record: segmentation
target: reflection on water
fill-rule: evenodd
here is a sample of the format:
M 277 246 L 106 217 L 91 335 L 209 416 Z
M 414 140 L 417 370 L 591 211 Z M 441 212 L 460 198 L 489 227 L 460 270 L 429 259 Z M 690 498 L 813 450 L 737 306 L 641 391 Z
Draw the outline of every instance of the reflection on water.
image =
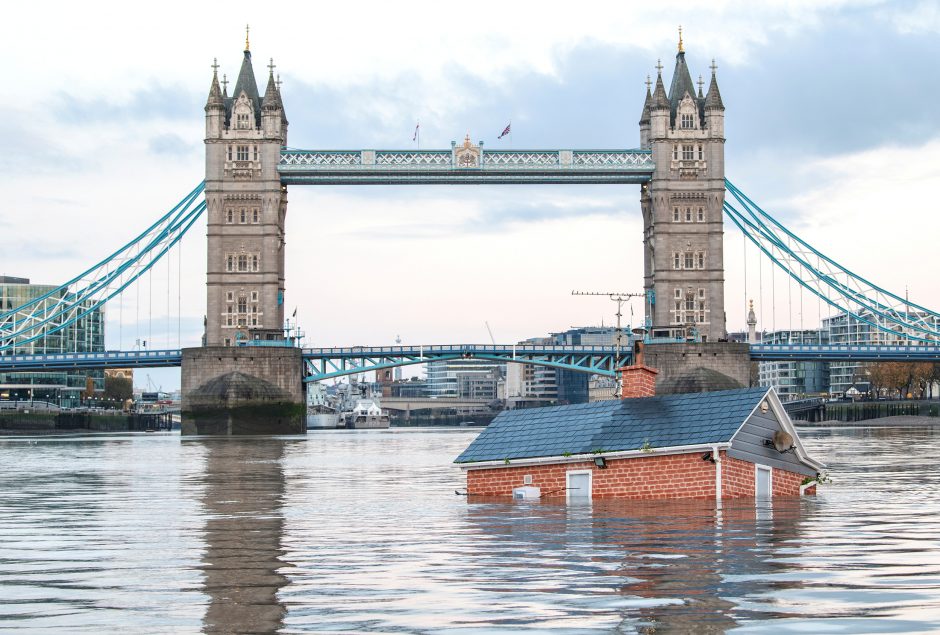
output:
M 927 632 L 940 630 L 940 469 L 940 429 L 860 428 L 808 430 L 803 437 L 811 453 L 830 464 L 834 480 L 816 499 L 780 499 L 756 507 L 752 501 L 607 502 L 584 505 L 498 502 L 470 503 L 453 493 L 464 481 L 449 463 L 477 433 L 471 430 L 328 432 L 301 439 L 189 440 L 157 435 L 0 440 L 0 626 L 43 631 L 222 632 L 328 631 L 333 632 L 700 632 Z
M 285 441 L 272 439 L 257 444 L 249 439 L 213 439 L 186 443 L 203 443 L 205 450 L 205 487 L 202 499 L 205 522 L 205 551 L 202 558 L 205 579 L 203 589 L 210 599 L 204 620 L 204 631 L 209 632 L 276 632 L 282 625 L 286 610 L 278 600 L 278 592 L 288 581 L 281 572 L 282 541 L 284 520 L 282 510 L 285 482 L 282 464 Z

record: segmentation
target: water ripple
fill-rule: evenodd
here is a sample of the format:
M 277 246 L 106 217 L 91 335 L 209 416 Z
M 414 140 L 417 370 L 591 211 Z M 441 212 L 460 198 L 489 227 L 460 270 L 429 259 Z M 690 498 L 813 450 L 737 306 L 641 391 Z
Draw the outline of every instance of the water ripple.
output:
M 477 433 L 472 430 L 408 430 L 316 433 L 305 438 L 192 440 L 172 435 L 124 435 L 0 440 L 0 629 L 82 632 L 224 632 L 579 633 L 726 632 L 807 633 L 930 632 L 940 630 L 940 473 L 934 463 L 940 452 L 940 428 L 811 429 L 802 436 L 811 453 L 830 465 L 834 483 L 822 486 L 819 497 L 755 505 L 753 501 L 607 502 L 584 506 L 525 502 L 468 502 L 453 492 L 463 488 L 463 475 L 449 463 Z

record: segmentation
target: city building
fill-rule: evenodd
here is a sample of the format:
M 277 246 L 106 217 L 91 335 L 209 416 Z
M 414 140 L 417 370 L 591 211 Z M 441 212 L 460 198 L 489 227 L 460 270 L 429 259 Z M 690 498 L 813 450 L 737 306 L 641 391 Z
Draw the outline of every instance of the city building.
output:
M 774 362 L 758 362 L 758 385 L 765 387 L 774 387 L 783 402 L 829 392 L 829 364 L 825 362 L 794 362 L 774 361 Z M 828 333 L 824 330 L 783 330 L 762 334 L 762 342 L 766 344 L 799 344 L 816 345 L 828 343 Z
M 557 370 L 556 375 L 558 403 L 563 404 L 583 403 L 616 397 L 616 380 L 570 370 Z M 599 327 L 574 327 L 566 331 L 551 334 L 553 342 L 560 345 L 581 345 L 616 346 L 618 332 L 615 327 L 601 326 Z M 624 351 L 632 350 L 633 336 L 629 327 L 621 329 L 621 345 Z
M 74 406 L 80 404 L 82 392 L 96 392 L 104 390 L 104 372 L 99 371 L 44 371 L 13 373 L 0 373 L 0 399 L 17 400 L 38 400 L 51 402 L 66 406 Z M 48 333 L 37 339 L 0 354 L 39 354 L 74 352 L 104 352 L 104 311 L 99 308 L 54 333 Z M 52 285 L 31 284 L 29 279 L 4 276 L 0 276 L 0 314 L 8 312 L 38 298 L 40 310 L 53 306 L 62 298 L 63 290 L 44 298 L 58 288 Z M 11 315 L 0 320 L 12 321 L 15 316 Z
M 916 333 L 902 331 L 900 327 L 894 324 L 888 324 L 884 317 L 868 312 L 862 312 L 858 317 L 845 313 L 823 319 L 823 329 L 827 334 L 829 344 L 848 345 L 911 345 L 919 343 L 910 338 Z M 853 387 L 861 393 L 867 393 L 872 389 L 865 369 L 865 362 L 849 361 L 845 362 L 830 362 L 829 367 L 829 389 L 831 394 L 843 394 Z M 910 311 L 905 314 L 909 320 L 923 320 L 931 330 L 940 330 L 940 318 L 923 312 Z M 877 326 L 887 326 L 888 332 Z
M 496 400 L 499 396 L 499 385 L 506 373 L 506 363 L 475 359 L 431 361 L 426 366 L 427 395 L 432 398 L 454 398 Z

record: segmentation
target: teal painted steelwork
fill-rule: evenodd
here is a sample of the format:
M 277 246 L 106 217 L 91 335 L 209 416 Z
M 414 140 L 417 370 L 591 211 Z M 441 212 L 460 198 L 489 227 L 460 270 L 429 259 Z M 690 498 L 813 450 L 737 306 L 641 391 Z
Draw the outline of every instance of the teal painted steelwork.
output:
M 752 243 L 756 245 L 770 260 L 798 283 L 830 306 L 858 321 L 890 335 L 917 342 L 932 343 L 940 339 L 940 331 L 935 327 L 940 321 L 940 315 L 884 290 L 825 256 L 790 231 L 759 207 L 726 179 L 726 188 L 748 213 L 741 212 L 726 200 L 723 209 L 732 221 Z M 836 279 L 833 273 L 820 270 L 803 254 L 792 248 L 766 223 L 765 219 L 820 261 L 824 261 L 836 269 L 835 274 L 845 278 L 845 282 Z M 785 259 L 794 262 L 808 274 L 808 280 Z M 819 288 L 835 291 L 836 299 L 830 298 L 828 291 L 823 294 Z M 894 301 L 894 306 L 878 299 L 878 295 Z M 782 259 L 773 252 L 779 250 Z M 919 316 L 910 309 L 921 311 Z M 883 321 L 875 320 L 875 316 L 880 317 Z M 872 298 L 867 293 L 877 296 Z
M 487 345 L 435 345 L 414 347 L 365 347 L 318 349 L 304 349 L 303 354 L 305 365 L 305 382 L 320 381 L 331 378 L 401 366 L 440 361 L 464 359 L 481 359 L 499 362 L 530 364 L 610 376 L 615 376 L 615 363 L 616 348 L 611 346 Z
M 307 150 L 283 149 L 278 167 L 282 183 L 286 185 L 385 184 L 514 184 L 537 183 L 545 184 L 642 183 L 650 181 L 654 167 L 651 151 L 632 149 L 597 150 L 503 150 L 491 151 L 475 146 L 480 160 L 472 165 L 456 166 L 454 158 L 461 148 L 456 146 L 450 150 Z
M 45 294 L 17 307 L 0 314 L 0 352 L 19 348 L 62 330 L 98 309 L 133 283 L 154 266 L 188 231 L 206 208 L 205 202 L 201 201 L 193 205 L 204 190 L 204 182 L 200 184 L 159 220 L 130 242 L 85 272 Z

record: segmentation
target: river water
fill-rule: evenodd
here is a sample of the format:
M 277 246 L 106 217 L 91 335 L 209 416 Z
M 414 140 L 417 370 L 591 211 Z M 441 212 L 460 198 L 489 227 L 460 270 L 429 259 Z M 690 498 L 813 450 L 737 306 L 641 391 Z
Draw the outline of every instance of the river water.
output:
M 815 498 L 778 500 L 758 508 L 753 501 L 644 503 L 622 502 L 575 506 L 533 502 L 471 503 L 454 492 L 463 487 L 463 474 L 450 463 L 478 431 L 441 429 L 311 433 L 307 438 L 184 440 L 174 434 L 0 439 L 0 628 L 40 632 L 283 632 L 536 633 L 671 632 L 862 633 L 940 632 L 940 427 L 808 429 L 801 434 L 811 454 L 829 464 L 832 479 Z

